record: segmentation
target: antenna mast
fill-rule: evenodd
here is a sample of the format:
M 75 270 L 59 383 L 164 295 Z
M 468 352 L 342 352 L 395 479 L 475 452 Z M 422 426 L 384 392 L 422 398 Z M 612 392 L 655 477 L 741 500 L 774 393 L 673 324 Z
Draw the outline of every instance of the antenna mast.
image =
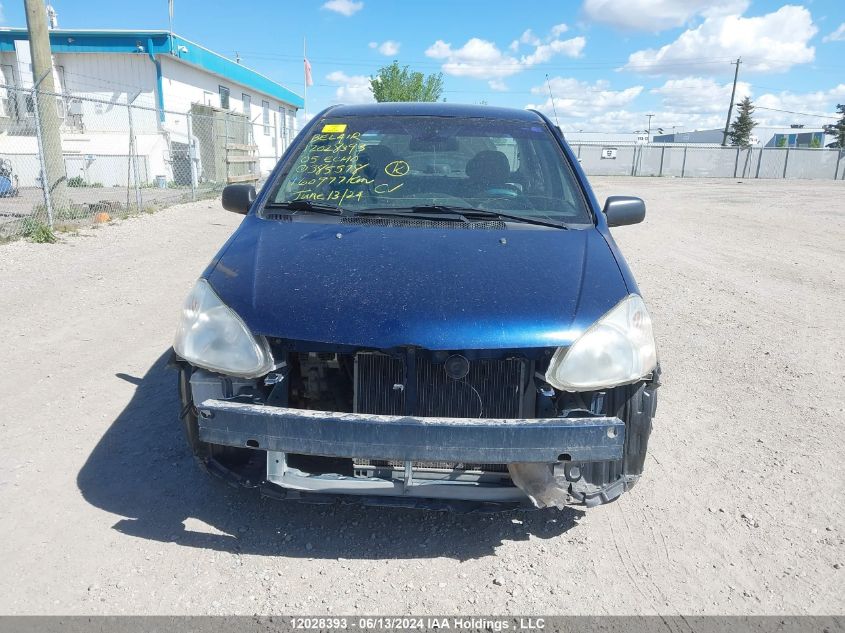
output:
M 548 72 L 545 76 L 547 81 L 547 85 L 553 109 L 555 119 L 555 123 L 559 129 L 560 128 L 558 116 L 557 114 L 555 101 L 552 92 Z

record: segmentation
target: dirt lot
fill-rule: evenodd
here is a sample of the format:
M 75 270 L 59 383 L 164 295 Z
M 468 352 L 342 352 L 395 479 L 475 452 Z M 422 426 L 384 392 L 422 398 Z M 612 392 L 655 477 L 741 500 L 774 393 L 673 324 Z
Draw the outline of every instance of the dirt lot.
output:
M 22 188 L 16 197 L 0 198 L 0 239 L 15 237 L 21 234 L 21 221 L 33 215 L 34 210 L 44 204 L 43 193 L 40 188 Z M 67 192 L 69 201 L 77 205 L 88 205 L 105 202 L 119 203 L 118 208 L 136 207 L 135 189 L 123 187 L 68 187 Z M 187 187 L 177 187 L 161 189 L 152 187 L 143 187 L 141 191 L 141 209 L 168 205 L 191 199 L 191 190 Z M 208 186 L 195 191 L 198 198 L 208 198 L 211 192 Z M 72 224 L 68 217 L 59 215 L 56 219 L 58 224 Z M 84 225 L 90 225 L 90 217 L 84 217 Z M 36 217 L 44 221 L 44 214 L 42 210 Z M 83 219 L 82 215 L 75 215 L 75 219 Z
M 614 230 L 653 313 L 665 375 L 645 477 L 616 504 L 594 509 L 476 516 L 302 505 L 264 500 L 209 479 L 193 464 L 176 419 L 175 376 L 164 364 L 181 301 L 197 275 L 239 222 L 215 203 L 196 203 L 129 220 L 51 245 L 16 243 L 0 247 L 0 353 L 3 366 L 0 415 L 0 613 L 462 613 L 841 613 L 845 598 L 845 456 L 841 439 L 845 400 L 845 342 L 841 323 L 845 305 L 845 183 L 827 182 L 595 178 L 597 192 L 641 194 L 650 209 L 645 224 Z

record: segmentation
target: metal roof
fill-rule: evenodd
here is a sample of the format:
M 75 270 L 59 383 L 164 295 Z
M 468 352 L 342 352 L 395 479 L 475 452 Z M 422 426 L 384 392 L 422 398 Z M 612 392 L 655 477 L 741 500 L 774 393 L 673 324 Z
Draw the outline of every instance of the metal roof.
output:
M 299 108 L 305 105 L 302 97 L 284 86 L 253 70 L 178 35 L 160 30 L 70 30 L 58 29 L 49 31 L 52 53 L 120 53 L 152 55 L 161 58 L 169 58 L 189 64 Z M 14 41 L 28 38 L 28 30 L 20 28 L 0 28 L 0 51 L 14 51 Z

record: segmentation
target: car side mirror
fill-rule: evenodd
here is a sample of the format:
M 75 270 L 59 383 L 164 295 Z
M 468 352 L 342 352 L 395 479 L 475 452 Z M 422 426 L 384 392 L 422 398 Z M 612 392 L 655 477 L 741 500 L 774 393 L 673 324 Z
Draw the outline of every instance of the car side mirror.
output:
M 611 196 L 607 198 L 603 211 L 606 217 L 608 226 L 612 227 L 628 225 L 640 223 L 644 220 L 646 211 L 644 202 L 641 198 L 626 196 Z
M 227 210 L 241 214 L 247 214 L 256 197 L 256 191 L 253 185 L 239 184 L 232 184 L 225 187 L 222 192 L 222 206 Z

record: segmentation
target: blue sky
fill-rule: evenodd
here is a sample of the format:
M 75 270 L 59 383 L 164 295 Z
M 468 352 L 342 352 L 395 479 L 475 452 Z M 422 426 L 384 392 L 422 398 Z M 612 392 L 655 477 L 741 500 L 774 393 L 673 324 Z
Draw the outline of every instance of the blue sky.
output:
M 760 108 L 756 116 L 763 126 L 799 122 L 814 126 L 832 119 L 787 113 L 780 110 L 832 116 L 836 103 L 845 103 L 845 1 L 819 0 L 790 4 L 773 0 L 403 0 L 323 0 L 227 2 L 175 0 L 174 31 L 231 58 L 238 52 L 243 63 L 301 93 L 303 88 L 302 47 L 305 36 L 315 84 L 307 90 L 309 114 L 337 102 L 353 103 L 370 100 L 367 77 L 394 59 L 424 72 L 443 72 L 447 101 L 537 107 L 559 118 L 564 130 L 629 131 L 645 128 L 648 113 L 654 113 L 652 128 L 700 129 L 723 126 L 733 73 L 732 59 L 742 57 L 738 98 L 750 94 Z M 109 0 L 53 0 L 61 28 L 167 29 L 167 0 L 137 2 L 130 5 Z M 2 3 L 0 25 L 25 26 L 23 0 Z

